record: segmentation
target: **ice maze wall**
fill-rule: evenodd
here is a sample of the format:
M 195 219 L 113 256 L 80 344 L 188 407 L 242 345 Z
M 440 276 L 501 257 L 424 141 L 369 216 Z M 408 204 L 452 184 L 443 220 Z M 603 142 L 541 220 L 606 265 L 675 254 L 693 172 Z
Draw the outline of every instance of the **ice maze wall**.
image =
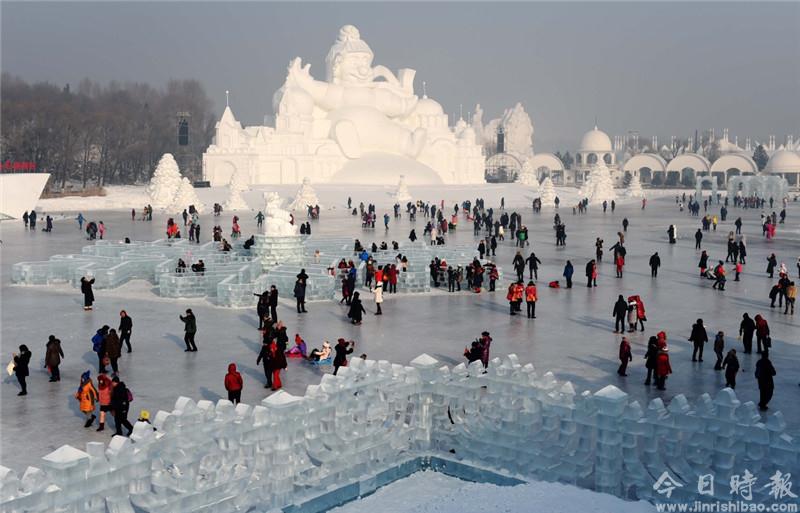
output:
M 124 242 L 101 240 L 84 247 L 80 254 L 53 255 L 48 261 L 15 263 L 12 267 L 12 283 L 38 286 L 67 283 L 79 288 L 81 277 L 89 275 L 95 278 L 94 288 L 98 290 L 116 288 L 132 280 L 145 280 L 157 286 L 160 296 L 168 298 L 206 298 L 221 307 L 251 307 L 257 302 L 253 294 L 262 292 L 274 283 L 284 297 L 291 297 L 299 270 L 303 267 L 309 276 L 306 291 L 306 301 L 332 300 L 341 288 L 334 271 L 340 259 L 359 261 L 353 250 L 353 239 L 315 239 L 308 236 L 286 237 L 270 237 L 256 234 L 254 247 L 246 251 L 241 240 L 235 241 L 231 252 L 222 252 L 219 243 L 194 244 L 186 239 Z M 470 264 L 476 252 L 472 249 L 429 246 L 419 242 L 415 244 L 403 243 L 397 251 L 377 251 L 372 255 L 380 265 L 394 263 L 398 252 L 409 259 L 409 271 L 399 274 L 398 291 L 402 293 L 429 293 L 432 285 L 427 263 L 438 256 L 454 266 Z M 178 259 L 183 259 L 188 267 L 202 258 L 206 268 L 204 273 L 176 272 Z M 361 287 L 364 278 L 356 282 Z M 358 272 L 363 276 L 363 265 Z
M 731 389 L 722 390 L 714 399 L 703 394 L 693 406 L 680 394 L 666 406 L 657 398 L 644 408 L 612 385 L 594 393 L 577 393 L 569 382 L 558 382 L 550 372 L 539 375 L 530 364 L 521 366 L 514 355 L 492 360 L 486 374 L 479 363 L 449 368 L 423 354 L 408 366 L 356 359 L 336 376 L 326 374 L 300 398 L 278 391 L 255 406 L 178 398 L 173 412 L 158 411 L 153 426 L 138 422 L 130 439 L 115 436 L 109 445 L 88 442 L 85 452 L 66 445 L 43 458 L 40 468 L 29 467 L 22 475 L 0 466 L 0 511 L 9 512 L 209 513 L 283 511 L 300 512 L 323 511 L 410 473 L 419 458 L 438 459 L 440 467 L 460 465 L 483 472 L 520 479 L 558 481 L 620 496 L 662 502 L 687 502 L 709 498 L 698 495 L 696 484 L 699 475 L 714 474 L 718 500 L 738 499 L 728 495 L 730 475 L 744 472 L 768 476 L 777 470 L 797 476 L 800 447 L 786 432 L 781 413 L 772 413 L 764 424 L 751 402 L 741 404 Z M 684 484 L 667 497 L 656 493 L 652 485 L 665 470 Z M 753 487 L 753 502 L 767 501 L 767 490 Z

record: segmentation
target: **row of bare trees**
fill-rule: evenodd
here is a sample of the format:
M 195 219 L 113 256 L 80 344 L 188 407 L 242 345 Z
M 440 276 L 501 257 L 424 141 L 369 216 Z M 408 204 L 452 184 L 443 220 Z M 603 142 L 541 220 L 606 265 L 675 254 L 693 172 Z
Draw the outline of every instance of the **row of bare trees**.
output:
M 177 112 L 190 112 L 192 144 L 185 149 L 198 158 L 211 141 L 215 121 L 211 102 L 200 83 L 195 80 L 172 80 L 162 90 L 143 83 L 110 83 L 105 86 L 84 78 L 73 91 L 68 84 L 63 88 L 46 82 L 30 83 L 3 72 L 0 99 L 1 114 L 0 133 L 0 153 L 3 162 L 34 162 L 38 171 L 52 172 L 49 188 L 62 189 L 68 184 L 79 186 L 140 183 L 148 180 L 162 154 L 177 151 Z

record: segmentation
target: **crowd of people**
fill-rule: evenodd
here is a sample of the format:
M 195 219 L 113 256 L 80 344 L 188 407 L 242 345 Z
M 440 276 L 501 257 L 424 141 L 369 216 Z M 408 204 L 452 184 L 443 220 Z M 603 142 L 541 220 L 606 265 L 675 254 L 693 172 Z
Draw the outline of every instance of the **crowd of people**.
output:
M 479 198 L 453 205 L 452 214 L 445 214 L 445 203 L 408 202 L 404 208 L 410 222 L 415 222 L 418 211 L 426 220 L 423 235 L 433 245 L 445 245 L 447 235 L 457 228 L 460 219 L 473 225 L 476 256 L 466 265 L 453 265 L 436 255 L 429 264 L 430 283 L 435 289 L 446 284 L 452 294 L 465 289 L 480 294 L 487 279 L 489 292 L 494 292 L 501 276 L 497 261 L 498 249 L 514 247 L 506 294 L 510 316 L 522 315 L 522 302 L 526 302 L 526 318 L 536 319 L 536 303 L 541 299 L 537 283 L 542 262 L 531 245 L 529 230 L 519 212 L 506 210 L 504 199 L 496 211 Z M 98 422 L 98 432 L 104 429 L 107 413 L 115 420 L 115 434 L 126 436 L 133 429 L 127 417 L 134 395 L 121 378 L 124 348 L 131 353 L 132 318 L 122 309 L 118 330 L 103 324 L 92 337 L 92 352 L 97 356 L 96 387 L 92 370 L 82 373 L 76 397 L 87 428 Z M 263 367 L 265 388 L 275 391 L 283 388 L 284 372 L 293 358 L 311 365 L 331 365 L 334 375 L 346 364 L 357 343 L 340 337 L 333 346 L 327 339 L 310 351 L 304 338 L 297 332 L 291 345 L 286 324 L 279 317 L 279 291 L 274 284 L 267 291 L 255 294 L 260 344 L 254 363 Z M 372 295 L 375 316 L 393 313 L 385 304 L 385 295 L 397 294 L 397 286 L 410 264 L 397 241 L 363 244 L 356 238 L 351 259 L 342 259 L 331 272 L 339 281 L 347 321 L 356 326 L 361 325 L 367 312 L 358 289 L 362 287 Z M 722 205 L 719 198 L 702 199 L 684 195 L 675 199 L 680 211 L 686 203 L 691 216 L 700 218 L 700 225 L 694 235 L 700 278 L 713 280 L 712 289 L 725 290 L 728 263 L 739 282 L 747 262 L 747 239 L 742 233 L 742 217 L 737 218 L 727 236 L 726 260 L 713 259 L 703 243 L 727 218 L 728 199 Z M 754 351 L 760 355 L 753 371 L 759 391 L 759 408 L 766 410 L 774 392 L 774 377 L 778 374 L 769 355 L 774 352 L 765 314 L 743 315 L 739 331 L 744 356 Z M 615 334 L 621 336 L 617 350 L 619 377 L 626 377 L 636 365 L 630 338 L 646 331 L 645 301 L 639 294 L 619 295 L 611 310 Z M 737 352 L 724 332 L 716 329 L 711 337 L 702 318 L 693 322 L 687 339 L 692 345 L 692 361 L 697 373 L 703 360 L 705 345 L 711 342 L 715 356 L 714 371 L 724 373 L 726 387 L 734 388 L 742 366 Z M 648 337 L 643 359 L 644 384 L 663 391 L 673 370 L 666 331 L 662 330 Z M 769 308 L 782 308 L 785 315 L 793 315 L 797 289 L 786 267 L 773 253 L 767 258 L 766 277 L 778 280 L 769 291 Z M 631 222 L 625 217 L 614 245 L 608 248 L 617 279 L 624 280 L 627 251 L 626 236 Z M 43 357 L 52 382 L 61 382 L 60 366 L 65 351 L 56 335 L 49 336 Z M 229 362 L 222 382 L 230 402 L 239 403 L 245 383 L 238 362 Z M 487 368 L 492 338 L 486 330 L 462 353 L 469 363 L 478 362 Z M 27 384 L 32 354 L 25 344 L 13 356 L 13 368 L 23 396 L 28 394 Z M 592 258 L 587 258 L 585 269 L 587 288 L 598 288 L 599 267 L 604 258 L 604 239 L 596 237 Z M 185 352 L 197 352 L 198 320 L 190 307 L 179 318 L 183 325 Z M 375 204 L 361 202 L 356 209 L 348 197 L 348 209 L 361 220 L 362 229 L 373 229 L 379 216 Z M 306 297 L 309 275 L 301 268 L 292 290 L 297 314 L 307 314 Z M 200 242 L 200 215 L 192 206 L 182 212 L 183 227 L 192 242 Z M 786 219 L 786 204 L 779 217 L 774 213 L 762 216 L 763 237 L 768 240 L 776 236 L 776 227 Z M 93 277 L 86 275 L 80 281 L 85 310 L 90 311 L 94 304 Z M 560 278 L 565 278 L 565 288 L 571 289 L 574 266 L 570 260 L 560 260 L 565 263 L 560 277 L 549 282 L 548 287 L 561 288 Z M 566 227 L 557 210 L 552 218 L 557 248 L 566 245 Z M 733 200 L 733 208 L 763 208 L 767 199 L 737 198 Z M 181 239 L 181 226 L 171 216 L 166 223 L 166 238 Z M 657 279 L 663 261 L 657 250 L 648 259 L 652 279 Z M 106 226 L 100 221 L 86 225 L 90 238 L 103 238 Z M 220 243 L 220 251 L 232 251 L 232 247 L 222 236 L 222 230 L 215 225 L 211 239 Z M 588 199 L 578 201 L 572 213 L 586 215 L 590 210 Z M 232 216 L 231 239 L 242 237 L 238 217 Z M 668 228 L 669 244 L 678 243 L 678 229 L 674 223 Z M 27 228 L 35 229 L 37 214 L 32 212 L 24 217 Z M 319 206 L 308 206 L 307 217 L 319 221 Z M 602 203 L 602 213 L 616 212 L 616 201 Z M 204 273 L 206 265 L 201 260 L 190 265 L 193 272 Z M 394 220 L 402 217 L 400 203 L 392 206 Z M 145 206 L 142 219 L 152 220 L 152 206 Z M 302 234 L 311 234 L 310 221 L 300 224 Z M 186 272 L 186 263 L 179 258 L 175 272 Z M 533 201 L 533 216 L 541 214 L 541 202 Z M 389 231 L 390 215 L 383 213 L 384 230 Z M 259 227 L 263 224 L 264 215 L 259 211 L 255 218 Z M 143 409 L 139 420 L 149 421 L 149 413 Z M 418 239 L 414 228 L 408 235 L 412 243 Z M 706 213 L 717 204 L 721 215 Z M 222 207 L 215 204 L 214 216 L 221 215 Z M 80 213 L 77 219 L 81 230 L 85 220 Z M 796 266 L 800 277 L 800 257 Z

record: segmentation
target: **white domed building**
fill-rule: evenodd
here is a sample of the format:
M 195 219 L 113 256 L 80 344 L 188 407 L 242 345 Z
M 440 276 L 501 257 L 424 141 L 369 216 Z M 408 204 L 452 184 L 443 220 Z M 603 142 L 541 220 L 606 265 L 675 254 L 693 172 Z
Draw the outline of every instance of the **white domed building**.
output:
M 764 175 L 779 176 L 785 178 L 791 188 L 797 189 L 800 185 L 800 155 L 796 152 L 786 149 L 775 151 L 771 156 L 763 172 Z
M 616 151 L 609 136 L 596 126 L 593 129 L 585 133 L 581 139 L 575 158 L 575 163 L 572 170 L 572 177 L 568 177 L 566 181 L 568 184 L 572 180 L 574 184 L 578 185 L 585 182 L 593 166 L 602 163 L 609 169 L 612 179 L 616 186 L 621 186 L 623 177 L 616 160 Z

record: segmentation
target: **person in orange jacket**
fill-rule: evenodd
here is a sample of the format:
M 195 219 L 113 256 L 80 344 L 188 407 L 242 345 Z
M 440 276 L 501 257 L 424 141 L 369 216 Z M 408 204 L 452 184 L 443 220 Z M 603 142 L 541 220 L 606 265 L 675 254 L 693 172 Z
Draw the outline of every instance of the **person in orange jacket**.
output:
M 241 375 L 237 370 L 235 363 L 230 363 L 228 367 L 228 371 L 224 379 L 224 386 L 228 393 L 228 400 L 237 405 L 241 399 L 241 393 L 243 386 L 243 380 Z
M 536 302 L 538 298 L 537 295 L 537 291 L 535 283 L 530 280 L 525 288 L 525 299 L 527 307 L 527 317 L 536 319 L 535 310 Z
M 507 300 L 509 303 L 510 311 L 510 315 L 516 315 L 514 295 L 515 289 L 516 284 L 513 282 L 509 284 L 507 292 Z
M 86 370 L 81 376 L 80 384 L 74 397 L 79 401 L 79 408 L 82 414 L 86 417 L 85 428 L 90 427 L 96 418 L 94 412 L 96 403 L 98 399 L 98 394 L 93 384 L 90 371 Z

